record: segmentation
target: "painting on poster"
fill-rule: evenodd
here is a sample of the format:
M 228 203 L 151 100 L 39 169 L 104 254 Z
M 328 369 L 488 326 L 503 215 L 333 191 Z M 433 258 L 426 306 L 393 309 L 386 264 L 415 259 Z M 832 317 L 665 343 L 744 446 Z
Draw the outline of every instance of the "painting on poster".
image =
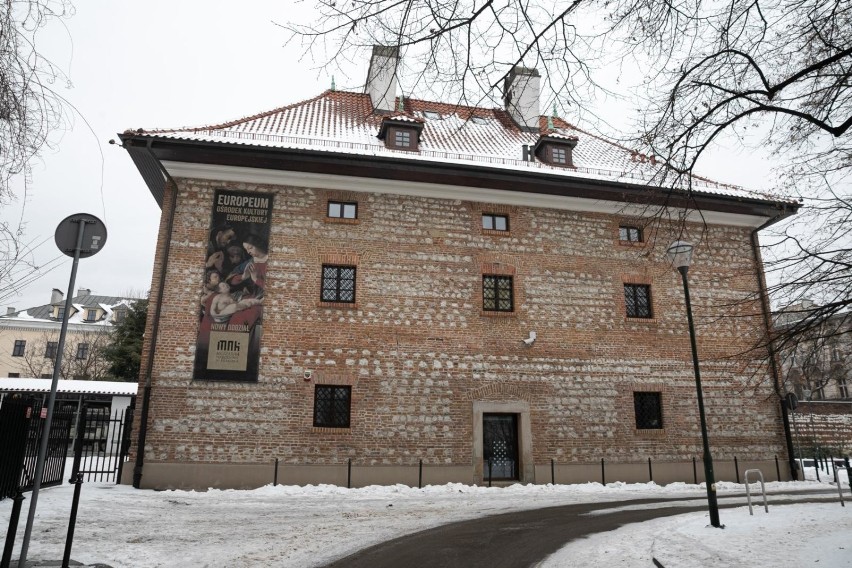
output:
M 204 280 L 201 287 L 199 331 L 197 341 L 193 380 L 257 381 L 263 318 L 263 305 L 269 248 L 270 225 L 272 213 L 272 195 L 219 189 L 215 193 L 205 261 Z

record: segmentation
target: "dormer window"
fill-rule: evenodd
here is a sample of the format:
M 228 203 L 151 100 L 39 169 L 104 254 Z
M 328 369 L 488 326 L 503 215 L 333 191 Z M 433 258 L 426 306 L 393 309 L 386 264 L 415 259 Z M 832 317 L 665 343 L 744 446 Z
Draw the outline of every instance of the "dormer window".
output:
M 430 111 L 426 110 L 428 111 L 424 111 L 424 115 L 427 119 L 436 120 L 440 120 L 441 118 L 441 114 L 435 111 Z
M 488 124 L 488 120 L 486 118 L 477 116 L 473 116 L 472 118 L 471 116 L 471 122 L 478 125 L 484 125 Z
M 88 309 L 86 312 L 86 317 L 85 321 L 89 322 L 93 322 L 97 321 L 97 310 L 95 309 Z
M 386 147 L 392 149 L 410 151 L 419 151 L 420 136 L 424 125 L 424 120 L 420 118 L 412 118 L 406 115 L 398 115 L 400 116 L 388 117 L 383 118 L 377 137 L 385 142 Z
M 578 138 L 574 136 L 570 136 L 554 133 L 541 135 L 533 149 L 533 153 L 539 161 L 556 166 L 574 168 L 573 159 L 573 150 L 578 142 Z
M 125 320 L 127 314 L 127 310 L 123 309 L 119 309 L 121 310 L 116 310 L 114 313 L 114 319 L 117 323 L 121 322 Z

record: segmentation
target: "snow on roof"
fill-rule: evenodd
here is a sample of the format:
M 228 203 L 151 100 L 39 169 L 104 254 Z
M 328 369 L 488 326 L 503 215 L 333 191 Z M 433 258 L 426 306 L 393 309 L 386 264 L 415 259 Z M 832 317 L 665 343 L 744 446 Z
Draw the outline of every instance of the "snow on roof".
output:
M 368 94 L 336 91 L 326 91 L 317 97 L 287 106 L 229 122 L 195 128 L 126 131 L 127 133 L 179 140 L 269 147 L 376 156 L 391 156 L 398 159 L 417 161 L 437 161 L 501 169 L 537 171 L 559 176 L 644 185 L 672 185 L 674 177 L 661 161 L 584 131 L 558 118 L 554 118 L 540 117 L 540 133 L 521 131 L 505 110 L 465 106 L 410 99 L 404 100 L 404 112 L 395 111 L 390 119 L 415 121 L 424 125 L 418 152 L 402 151 L 387 147 L 377 137 L 383 120 L 390 116 L 375 113 Z M 579 140 L 573 151 L 574 169 L 523 160 L 523 145 L 533 147 L 541 135 Z M 741 198 L 778 201 L 777 197 L 693 176 L 691 189 L 703 193 Z M 439 118 L 428 118 L 427 112 L 440 114 Z
M 69 394 L 107 394 L 129 396 L 136 396 L 138 388 L 138 384 L 134 382 L 121 382 L 78 380 L 58 380 L 57 392 Z M 0 392 L 20 392 L 24 393 L 39 392 L 51 392 L 52 379 L 30 378 L 0 378 Z
M 114 322 L 111 316 L 116 309 L 122 306 L 129 306 L 138 299 L 122 297 L 85 294 L 76 296 L 72 300 L 73 313 L 68 318 L 69 323 L 99 326 L 111 326 Z M 54 304 L 46 304 L 26 309 L 8 315 L 0 316 L 0 321 L 19 320 L 54 322 L 60 321 L 53 317 Z M 102 317 L 95 321 L 87 321 L 86 316 L 86 308 L 100 308 L 103 312 Z M 64 308 L 65 303 L 64 299 L 58 304 Z

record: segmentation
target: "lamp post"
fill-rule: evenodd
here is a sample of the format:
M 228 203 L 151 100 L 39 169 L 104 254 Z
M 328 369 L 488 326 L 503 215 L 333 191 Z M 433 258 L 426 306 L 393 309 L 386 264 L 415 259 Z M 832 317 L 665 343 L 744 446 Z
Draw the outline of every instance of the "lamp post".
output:
M 718 506 L 713 468 L 707 432 L 699 365 L 687 275 L 688 269 L 691 262 L 694 245 L 685 241 L 675 241 L 667 250 L 667 254 L 673 265 L 681 275 L 683 285 L 690 338 L 695 379 L 703 447 L 703 460 L 708 503 L 711 525 L 717 528 L 721 527 Z

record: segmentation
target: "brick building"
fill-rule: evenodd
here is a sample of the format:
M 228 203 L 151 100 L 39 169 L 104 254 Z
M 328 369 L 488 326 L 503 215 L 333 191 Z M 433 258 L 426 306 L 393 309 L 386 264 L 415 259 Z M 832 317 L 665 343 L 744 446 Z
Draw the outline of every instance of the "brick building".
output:
M 541 483 L 600 480 L 602 459 L 607 480 L 648 480 L 650 457 L 655 481 L 693 480 L 693 461 L 702 451 L 685 308 L 679 276 L 664 257 L 666 247 L 683 236 L 698 245 L 690 276 L 711 443 L 719 479 L 734 479 L 733 462 L 762 468 L 767 478 L 789 477 L 789 441 L 774 378 L 755 360 L 731 357 L 766 330 L 760 298 L 762 279 L 756 230 L 795 212 L 797 204 L 704 180 L 693 179 L 691 193 L 662 183 L 666 171 L 656 160 L 594 136 L 561 119 L 540 116 L 537 72 L 517 67 L 506 82 L 506 109 L 471 108 L 396 96 L 392 50 L 376 48 L 364 93 L 326 91 L 312 99 L 228 123 L 194 129 L 126 131 L 120 138 L 163 211 L 153 278 L 134 445 L 135 483 L 147 487 L 252 487 L 271 482 L 276 459 L 280 483 L 418 483 L 422 461 L 422 483 L 481 483 L 488 478 Z

